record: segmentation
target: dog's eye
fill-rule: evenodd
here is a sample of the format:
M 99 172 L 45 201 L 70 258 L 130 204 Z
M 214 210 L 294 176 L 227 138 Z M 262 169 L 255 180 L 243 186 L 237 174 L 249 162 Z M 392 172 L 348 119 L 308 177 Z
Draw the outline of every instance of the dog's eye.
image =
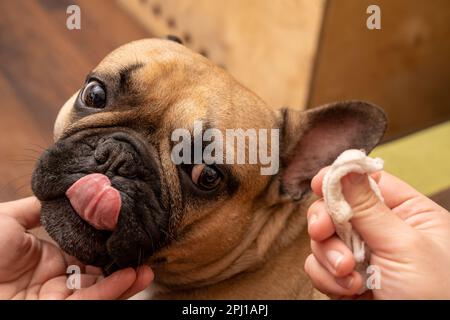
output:
M 204 164 L 196 165 L 192 168 L 191 177 L 193 182 L 202 189 L 207 190 L 211 190 L 218 186 L 222 178 L 221 174 L 218 170 L 211 166 L 208 166 Z
M 87 106 L 93 108 L 104 108 L 106 104 L 106 93 L 104 88 L 102 84 L 101 84 L 97 81 L 93 80 L 87 84 L 83 90 L 81 97 L 82 102 Z

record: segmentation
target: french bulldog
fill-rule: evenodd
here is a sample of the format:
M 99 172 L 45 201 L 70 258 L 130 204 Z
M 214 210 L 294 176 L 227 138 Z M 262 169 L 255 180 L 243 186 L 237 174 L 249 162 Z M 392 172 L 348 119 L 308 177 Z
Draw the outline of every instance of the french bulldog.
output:
M 272 107 L 222 69 L 201 55 L 170 39 L 146 39 L 129 43 L 110 53 L 87 77 L 84 86 L 64 104 L 56 120 L 54 133 L 55 143 L 44 152 L 36 164 L 32 179 L 32 189 L 42 204 L 41 221 L 48 233 L 64 250 L 84 263 L 101 267 L 107 274 L 124 267 L 148 264 L 154 270 L 153 299 L 306 299 L 315 297 L 315 293 L 303 269 L 304 262 L 309 252 L 309 240 L 306 230 L 306 210 L 314 199 L 310 191 L 310 181 L 319 169 L 332 163 L 337 156 L 346 149 L 364 149 L 367 153 L 380 141 L 386 128 L 386 116 L 380 108 L 365 102 L 353 101 L 335 103 L 302 111 Z M 261 174 L 261 164 L 174 163 L 171 153 L 175 143 L 171 138 L 175 129 L 183 128 L 192 132 L 194 122 L 199 120 L 207 127 L 224 131 L 231 128 L 279 130 L 279 140 L 269 142 L 279 147 L 279 172 L 271 175 Z

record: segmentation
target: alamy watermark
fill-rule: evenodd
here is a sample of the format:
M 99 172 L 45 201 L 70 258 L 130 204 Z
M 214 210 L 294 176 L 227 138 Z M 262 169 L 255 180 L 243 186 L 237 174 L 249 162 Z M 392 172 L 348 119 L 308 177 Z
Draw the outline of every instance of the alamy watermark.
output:
M 370 290 L 377 290 L 381 289 L 381 268 L 376 265 L 369 265 L 366 270 L 367 277 L 366 282 L 366 288 Z M 71 290 L 77 290 L 81 289 L 81 268 L 76 265 L 68 265 L 66 272 L 68 276 L 66 283 L 67 288 Z
M 81 10 L 79 6 L 77 5 L 69 5 L 66 10 L 66 13 L 69 15 L 66 20 L 66 26 L 68 30 L 80 30 L 81 28 Z
M 369 5 L 366 10 L 366 13 L 371 15 L 367 18 L 366 23 L 366 25 L 369 30 L 373 30 L 375 29 L 380 30 L 381 28 L 381 10 L 379 6 L 377 5 Z
M 171 159 L 175 165 L 184 164 L 200 164 L 204 163 L 208 165 L 213 164 L 257 164 L 261 165 L 260 171 L 261 175 L 274 175 L 278 173 L 279 169 L 279 129 L 224 129 L 225 133 L 216 128 L 210 128 L 203 130 L 203 121 L 194 121 L 193 131 L 192 135 L 188 129 L 180 128 L 173 130 L 171 137 L 171 141 L 177 144 L 172 147 Z
M 372 290 L 377 290 L 381 289 L 381 269 L 379 266 L 375 265 L 369 265 L 366 270 L 366 273 L 368 276 L 366 280 L 366 285 L 367 289 Z
M 72 290 L 76 290 L 81 289 L 81 269 L 79 266 L 75 265 L 69 265 L 67 268 L 66 272 L 68 275 L 68 277 L 66 281 L 66 285 L 68 289 Z

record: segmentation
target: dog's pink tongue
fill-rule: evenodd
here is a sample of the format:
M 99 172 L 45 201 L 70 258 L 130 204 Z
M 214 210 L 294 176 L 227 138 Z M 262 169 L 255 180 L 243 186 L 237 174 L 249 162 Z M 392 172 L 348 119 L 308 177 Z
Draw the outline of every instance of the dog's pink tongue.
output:
M 111 186 L 109 178 L 102 174 L 91 174 L 81 178 L 77 181 L 67 190 L 66 195 L 75 211 L 87 222 L 97 229 L 102 230 L 114 230 L 117 224 L 119 214 L 121 206 L 121 199 L 119 191 Z

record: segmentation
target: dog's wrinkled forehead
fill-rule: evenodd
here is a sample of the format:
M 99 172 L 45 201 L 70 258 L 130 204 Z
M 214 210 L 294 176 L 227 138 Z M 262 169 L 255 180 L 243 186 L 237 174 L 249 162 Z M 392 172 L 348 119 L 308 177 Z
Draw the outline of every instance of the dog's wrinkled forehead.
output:
M 118 72 L 122 69 L 134 65 L 146 65 L 150 63 L 157 70 L 159 65 L 167 65 L 179 63 L 183 63 L 187 64 L 189 61 L 198 63 L 201 60 L 207 61 L 203 59 L 202 60 L 200 54 L 198 57 L 194 57 L 189 49 L 175 42 L 161 39 L 145 39 L 143 40 L 133 41 L 116 49 L 106 56 L 94 70 L 99 72 L 112 73 Z
M 211 96 L 211 88 L 220 92 L 230 89 L 227 85 L 231 79 L 226 72 L 201 55 L 194 52 L 182 45 L 173 41 L 158 39 L 146 39 L 129 43 L 118 48 L 105 57 L 93 71 L 91 75 L 99 75 L 113 79 L 121 84 L 123 89 L 131 89 L 126 87 L 128 85 L 156 102 L 163 100 L 165 104 L 189 94 L 204 97 Z M 123 90 L 124 94 L 133 93 Z M 202 90 L 207 94 L 200 94 Z M 210 91 L 205 91 L 206 87 Z
M 78 96 L 78 92 L 64 105 L 55 124 L 55 137 L 56 141 L 67 129 L 88 127 L 92 122 L 99 126 L 103 123 L 112 127 L 119 118 L 123 122 L 130 118 L 129 123 L 139 123 L 138 119 L 147 126 L 165 124 L 165 129 L 172 130 L 178 127 L 191 126 L 195 120 L 212 121 L 211 125 L 219 128 L 238 127 L 246 128 L 247 122 L 243 121 L 253 108 L 260 110 L 267 107 L 258 97 L 240 85 L 227 73 L 202 56 L 173 41 L 158 39 L 147 39 L 132 42 L 116 49 L 104 58 L 97 67 L 87 76 L 99 80 L 106 84 L 108 106 L 100 112 L 81 114 L 74 107 Z M 271 123 L 260 123 L 254 122 L 253 126 L 270 127 Z M 169 120 L 163 117 L 170 115 Z

